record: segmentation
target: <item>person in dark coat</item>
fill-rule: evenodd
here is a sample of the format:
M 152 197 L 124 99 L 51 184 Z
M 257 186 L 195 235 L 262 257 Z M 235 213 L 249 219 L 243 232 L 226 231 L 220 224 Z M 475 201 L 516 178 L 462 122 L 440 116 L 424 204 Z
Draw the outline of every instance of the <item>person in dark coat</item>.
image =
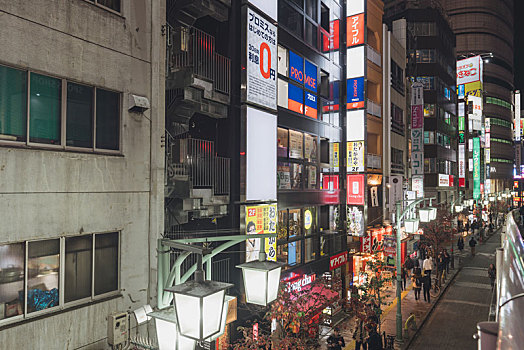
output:
M 449 270 L 451 259 L 451 257 L 447 250 L 448 249 L 444 249 L 444 257 L 446 269 L 446 273 L 449 274 Z
M 366 327 L 367 327 L 369 335 L 367 341 L 367 350 L 383 350 L 383 343 L 382 338 L 378 332 L 377 333 L 376 327 L 368 324 Z
M 495 264 L 490 264 L 490 265 L 488 269 L 488 275 L 490 279 L 491 285 L 492 289 L 493 288 L 495 284 L 496 274 L 496 269 L 494 265 Z
M 473 236 L 470 238 L 469 245 L 471 249 L 471 253 L 474 258 L 475 254 L 475 247 L 477 243 Z
M 430 298 L 431 280 L 430 276 L 425 275 L 422 279 L 423 290 L 424 300 L 428 302 L 429 303 L 431 302 Z
M 333 350 L 341 350 L 345 347 L 345 343 L 344 338 L 340 335 L 339 330 L 338 328 L 334 328 L 333 333 L 333 334 L 328 337 L 327 341 L 328 349 Z
M 462 251 L 464 248 L 464 239 L 461 235 L 458 239 L 457 245 L 458 249 L 462 252 Z

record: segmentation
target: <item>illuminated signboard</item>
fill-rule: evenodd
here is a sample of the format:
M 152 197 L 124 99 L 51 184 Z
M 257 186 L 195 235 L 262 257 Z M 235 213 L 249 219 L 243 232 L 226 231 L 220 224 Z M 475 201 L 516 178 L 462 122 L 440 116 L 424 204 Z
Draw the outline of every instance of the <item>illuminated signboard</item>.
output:
M 456 71 L 457 75 L 457 84 L 460 85 L 475 82 L 481 80 L 482 60 L 480 56 L 475 56 L 463 60 L 457 61 L 457 67 Z
M 480 138 L 476 136 L 473 140 L 473 195 L 473 199 L 477 200 L 480 199 L 480 193 L 481 195 L 480 186 Z
M 347 204 L 358 205 L 364 205 L 364 179 L 365 175 L 360 174 L 358 175 L 347 175 Z
M 293 111 L 298 113 L 303 114 L 303 89 L 300 88 L 290 83 L 289 85 L 288 83 L 288 108 Z
M 305 103 L 304 114 L 309 117 L 317 119 L 317 96 L 306 91 L 305 96 Z
M 335 20 L 330 22 L 330 33 L 329 37 L 323 36 L 323 52 L 327 52 L 331 50 L 338 50 L 339 48 L 339 43 L 340 39 L 339 35 L 340 31 L 340 21 L 341 20 L 337 19 Z
M 462 84 L 458 86 L 458 98 L 460 99 L 464 99 L 465 92 L 465 88 L 464 84 Z
M 302 57 L 296 54 L 291 51 L 289 51 L 289 64 L 290 70 L 289 77 L 299 83 L 302 84 L 304 83 L 304 61 Z
M 304 83 L 306 88 L 315 92 L 317 91 L 317 66 L 313 64 L 306 60 L 305 63 L 305 74 Z
M 347 47 L 350 47 L 358 45 L 364 44 L 365 22 L 364 24 L 365 14 L 361 13 L 356 15 L 350 16 L 347 19 Z
M 364 76 L 359 78 L 347 79 L 347 109 L 364 108 Z

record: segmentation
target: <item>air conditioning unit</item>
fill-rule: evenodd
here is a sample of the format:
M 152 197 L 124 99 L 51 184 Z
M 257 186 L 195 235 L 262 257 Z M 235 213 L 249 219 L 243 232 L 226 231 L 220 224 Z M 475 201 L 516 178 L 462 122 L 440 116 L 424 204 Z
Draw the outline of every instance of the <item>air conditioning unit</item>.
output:
M 117 312 L 109 315 L 108 320 L 108 343 L 113 346 L 117 345 L 122 344 L 128 341 L 129 320 L 127 312 Z

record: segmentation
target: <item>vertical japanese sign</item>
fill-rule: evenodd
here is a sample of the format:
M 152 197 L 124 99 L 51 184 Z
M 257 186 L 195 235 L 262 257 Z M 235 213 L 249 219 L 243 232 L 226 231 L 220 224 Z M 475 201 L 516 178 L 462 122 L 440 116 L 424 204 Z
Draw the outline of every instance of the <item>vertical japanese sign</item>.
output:
M 268 205 L 246 206 L 246 217 L 245 222 L 247 235 L 265 234 L 276 233 L 277 219 L 277 204 L 270 204 Z M 246 242 L 246 262 L 258 260 L 259 258 L 260 244 L 260 239 L 248 239 Z M 276 238 L 265 238 L 265 249 L 267 260 L 276 261 Z
M 365 175 L 360 174 L 358 175 L 347 175 L 347 205 L 364 205 L 364 189 L 365 191 L 364 183 Z
M 395 211 L 396 205 L 397 202 L 403 199 L 402 197 L 403 195 L 402 187 L 403 181 L 403 176 L 401 175 L 392 175 L 390 178 L 390 183 L 391 187 L 389 189 L 389 210 L 391 211 Z
M 480 191 L 480 167 L 481 163 L 480 154 L 480 138 L 476 136 L 473 140 L 473 199 L 477 200 L 480 199 L 481 192 Z
M 411 136 L 412 144 L 411 161 L 412 175 L 417 175 L 424 176 L 424 145 L 423 140 L 424 130 L 423 107 L 424 103 L 423 96 L 423 85 L 417 82 L 412 85 L 411 114 Z
M 521 97 L 520 92 L 521 91 L 517 90 L 514 95 L 515 101 L 514 100 L 515 110 L 515 124 L 514 128 L 515 132 L 515 159 L 516 175 L 519 176 L 521 175 L 521 109 Z
M 465 187 L 465 166 L 466 168 L 465 159 L 465 144 L 459 144 L 458 147 L 458 165 L 459 185 L 461 187 Z
M 364 141 L 353 141 L 347 142 L 347 172 L 364 172 Z
M 365 14 L 361 13 L 357 14 L 347 17 L 347 47 L 350 47 L 363 44 L 364 42 L 364 31 L 365 27 L 364 24 Z
M 247 101 L 272 109 L 276 110 L 277 106 L 277 81 L 276 77 L 277 57 L 277 27 L 249 8 L 247 10 L 247 43 L 246 47 L 247 61 Z
M 339 149 L 339 143 L 337 142 L 330 143 L 332 142 L 329 143 L 330 153 L 330 166 L 335 170 L 333 171 L 338 171 L 339 163 L 340 152 Z

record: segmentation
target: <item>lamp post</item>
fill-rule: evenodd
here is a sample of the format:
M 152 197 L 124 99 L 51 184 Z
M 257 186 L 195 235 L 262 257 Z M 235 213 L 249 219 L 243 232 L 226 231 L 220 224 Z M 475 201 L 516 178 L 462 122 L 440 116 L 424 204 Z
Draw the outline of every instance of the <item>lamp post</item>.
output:
M 455 204 L 460 202 L 462 198 L 462 195 L 459 194 L 459 197 L 452 203 L 451 208 L 451 214 L 453 215 L 454 208 L 457 214 L 463 211 L 463 206 L 460 204 Z M 452 234 L 451 249 L 451 268 L 453 269 L 455 268 L 454 249 L 454 238 Z
M 396 206 L 395 220 L 396 226 L 396 262 L 397 280 L 396 297 L 397 301 L 396 324 L 396 340 L 399 344 L 403 342 L 402 333 L 402 324 L 401 301 L 401 290 L 399 287 L 401 284 L 401 234 L 402 220 L 409 215 L 405 220 L 406 233 L 412 231 L 412 233 L 416 232 L 418 228 L 419 219 L 415 218 L 414 212 L 418 204 L 429 199 L 420 198 L 410 203 L 404 211 L 402 211 L 402 205 L 405 200 L 397 201 Z M 433 217 L 433 210 L 435 209 L 435 218 L 436 216 L 436 208 L 429 208 L 430 210 L 428 213 L 430 218 Z M 424 212 L 424 219 L 426 219 Z M 428 200 L 434 199 L 432 198 Z

